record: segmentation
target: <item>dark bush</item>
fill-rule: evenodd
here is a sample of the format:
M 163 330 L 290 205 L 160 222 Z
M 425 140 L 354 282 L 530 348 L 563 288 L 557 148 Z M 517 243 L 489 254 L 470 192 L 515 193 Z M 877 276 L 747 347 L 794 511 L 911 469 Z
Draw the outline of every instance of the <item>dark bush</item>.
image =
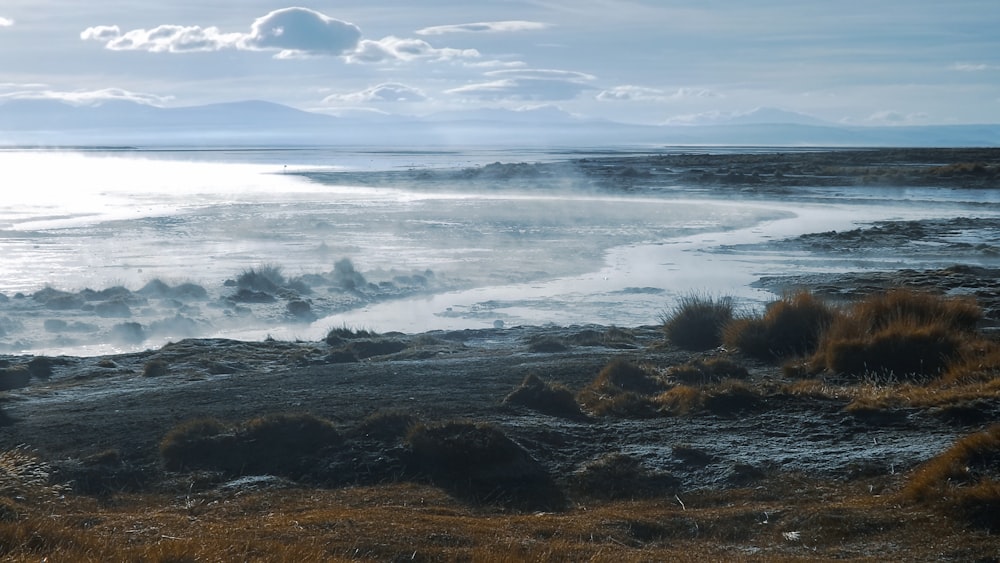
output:
M 697 351 L 715 348 L 722 344 L 722 329 L 733 319 L 733 301 L 731 297 L 716 298 L 692 295 L 681 298 L 677 306 L 668 314 L 664 315 L 663 329 L 669 341 L 680 348 Z
M 566 343 L 561 339 L 556 337 L 545 335 L 531 337 L 528 341 L 528 347 L 531 352 L 536 353 L 550 353 L 563 352 L 569 349 Z
M 530 373 L 522 383 L 503 400 L 504 404 L 522 406 L 549 415 L 570 418 L 578 418 L 584 416 L 572 393 L 568 388 L 562 385 L 549 383 L 544 381 L 536 375 Z
M 411 452 L 415 470 L 451 493 L 477 503 L 499 504 L 507 507 L 528 510 L 555 510 L 565 507 L 565 498 L 546 470 L 523 449 L 495 426 L 464 421 L 452 421 L 433 425 L 418 424 L 411 429 L 406 440 Z
M 230 461 L 225 454 L 231 454 L 233 438 L 231 429 L 218 420 L 210 418 L 202 418 L 187 421 L 175 426 L 161 441 L 159 447 L 161 456 L 167 469 L 176 471 L 196 469 L 231 469 L 233 465 L 239 467 L 239 461 Z
M 7 391 L 25 387 L 29 385 L 31 374 L 26 366 L 17 366 L 6 368 L 0 368 L 0 391 Z
M 286 282 L 280 266 L 266 264 L 245 270 L 237 277 L 236 284 L 238 288 L 248 290 L 255 292 L 274 293 L 280 289 Z
M 317 470 L 325 450 L 342 444 L 342 437 L 329 421 L 307 414 L 275 414 L 256 418 L 232 428 L 214 419 L 200 419 L 184 423 L 170 431 L 160 444 L 160 453 L 168 470 L 205 469 L 219 471 L 234 476 L 252 474 L 269 474 L 297 479 L 307 477 Z
M 681 484 L 680 480 L 668 473 L 654 473 L 645 468 L 638 459 L 624 454 L 614 453 L 605 455 L 596 460 L 584 465 L 570 476 L 569 483 L 574 492 L 590 497 L 611 500 L 646 498 L 655 495 L 669 494 L 677 491 Z
M 634 417 L 647 417 L 655 414 L 655 409 L 649 396 L 662 390 L 664 386 L 662 382 L 635 364 L 622 359 L 616 359 L 605 366 L 594 380 L 578 393 L 577 398 L 580 404 L 595 414 Z
M 388 410 L 379 410 L 363 419 L 354 430 L 354 435 L 383 442 L 394 442 L 399 441 L 406 437 L 411 428 L 418 423 L 417 417 L 410 413 L 404 411 L 392 409 Z
M 324 339 L 327 344 L 332 346 L 341 345 L 350 340 L 363 339 L 368 339 L 378 337 L 377 333 L 363 329 L 353 329 L 346 327 L 335 328 L 330 330 Z
M 685 384 L 702 384 L 716 383 L 728 379 L 745 379 L 749 377 L 748 371 L 743 367 L 725 358 L 712 358 L 707 360 L 696 359 L 686 364 L 670 368 L 667 372 L 668 377 Z
M 808 292 L 803 291 L 784 297 L 780 300 L 770 304 L 762 316 L 736 319 L 725 327 L 723 337 L 725 345 L 730 348 L 735 348 L 748 355 L 762 360 L 772 360 L 795 356 L 809 356 L 815 351 L 821 336 L 836 316 L 835 312 L 827 305 Z
M 169 365 L 165 360 L 156 359 L 145 362 L 142 375 L 145 377 L 161 377 L 167 375 L 170 370 Z

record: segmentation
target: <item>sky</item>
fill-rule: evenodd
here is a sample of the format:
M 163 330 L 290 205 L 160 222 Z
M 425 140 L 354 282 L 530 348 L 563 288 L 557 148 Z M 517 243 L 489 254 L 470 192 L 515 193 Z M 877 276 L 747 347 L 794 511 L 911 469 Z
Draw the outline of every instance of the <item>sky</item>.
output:
M 110 99 L 125 99 L 158 106 L 186 106 L 247 100 L 264 100 L 337 116 L 362 112 L 415 115 L 497 108 L 517 110 L 551 107 L 585 118 L 652 124 L 715 124 L 760 108 L 777 108 L 836 123 L 859 125 L 907 125 L 1000 123 L 1000 3 L 996 0 L 684 0 L 495 0 L 479 2 L 432 0 L 317 1 L 299 4 L 257 0 L 178 0 L 153 2 L 130 0 L 4 0 L 0 7 L 0 99 L 47 98 L 94 105 Z

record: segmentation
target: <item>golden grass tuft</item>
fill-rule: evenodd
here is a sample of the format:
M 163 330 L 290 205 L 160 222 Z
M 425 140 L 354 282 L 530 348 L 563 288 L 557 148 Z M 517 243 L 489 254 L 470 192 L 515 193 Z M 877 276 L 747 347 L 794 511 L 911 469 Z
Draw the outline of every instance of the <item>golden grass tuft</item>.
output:
M 650 416 L 652 412 L 649 396 L 663 390 L 664 383 L 638 365 L 620 358 L 612 361 L 603 368 L 591 383 L 582 389 L 577 395 L 578 403 L 592 413 L 599 415 L 605 414 L 623 416 Z
M 725 347 L 737 349 L 749 356 L 765 360 L 771 360 L 812 354 L 818 344 L 820 337 L 836 316 L 834 309 L 807 291 L 800 291 L 785 296 L 768 305 L 763 315 L 739 318 L 728 324 L 723 331 L 723 339 Z
M 995 531 L 1000 530 L 1000 424 L 996 424 L 983 431 L 969 435 L 956 441 L 949 449 L 933 458 L 917 469 L 909 479 L 902 491 L 903 498 L 936 506 L 967 520 L 975 525 Z

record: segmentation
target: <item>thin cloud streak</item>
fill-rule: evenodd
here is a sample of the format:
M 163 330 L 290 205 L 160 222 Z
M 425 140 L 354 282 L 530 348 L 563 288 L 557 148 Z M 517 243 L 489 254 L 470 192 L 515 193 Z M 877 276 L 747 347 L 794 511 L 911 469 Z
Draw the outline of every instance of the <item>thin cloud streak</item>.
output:
M 550 25 L 540 22 L 517 20 L 509 20 L 505 21 L 480 22 L 427 27 L 416 31 L 417 35 L 442 35 L 452 33 L 491 33 L 514 32 L 542 30 L 547 29 Z

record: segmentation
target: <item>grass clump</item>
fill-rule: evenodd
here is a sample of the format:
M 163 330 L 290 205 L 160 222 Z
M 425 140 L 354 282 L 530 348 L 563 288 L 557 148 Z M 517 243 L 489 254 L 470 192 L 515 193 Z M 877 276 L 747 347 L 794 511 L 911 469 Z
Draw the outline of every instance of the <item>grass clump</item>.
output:
M 974 332 L 982 314 L 975 301 L 961 298 L 946 298 L 928 293 L 905 289 L 896 289 L 885 293 L 871 296 L 853 305 L 830 326 L 815 354 L 813 364 L 818 368 L 853 377 L 880 376 L 893 376 L 898 379 L 929 379 L 942 374 L 952 362 L 958 359 L 967 345 L 975 339 Z
M 685 364 L 668 369 L 667 376 L 672 379 L 687 384 L 700 385 L 719 382 L 728 379 L 745 379 L 749 377 L 749 373 L 744 367 L 724 358 L 711 358 L 706 360 L 696 359 Z
M 723 329 L 733 318 L 733 299 L 729 296 L 717 298 L 695 295 L 690 295 L 682 298 L 673 310 L 663 316 L 663 330 L 668 341 L 683 349 L 698 351 L 716 348 L 722 344 Z
M 552 510 L 565 508 L 565 498 L 545 468 L 531 457 L 525 450 L 494 425 L 467 421 L 449 421 L 441 423 L 413 425 L 405 441 L 412 455 L 414 470 L 427 477 L 436 485 L 462 498 L 478 503 L 498 504 L 510 508 L 529 510 Z
M 273 293 L 277 291 L 286 284 L 286 279 L 280 266 L 269 264 L 264 264 L 259 266 L 243 270 L 237 278 L 236 281 L 237 288 L 268 293 Z
M 261 474 L 269 474 L 297 479 L 308 476 L 326 449 L 339 445 L 342 441 L 341 435 L 328 420 L 307 414 L 293 413 L 267 415 L 250 420 L 238 425 L 228 425 L 211 418 L 197 419 L 180 424 L 169 432 L 160 443 L 160 454 L 167 469 L 177 471 L 203 469 L 219 471 L 232 476 Z
M 933 458 L 917 469 L 908 481 L 902 492 L 904 497 L 917 502 L 936 505 L 978 527 L 986 528 L 992 531 L 1000 531 L 1000 424 L 995 424 L 984 431 L 969 435 L 956 441 L 949 449 Z
M 145 377 L 161 377 L 167 375 L 170 370 L 169 364 L 165 361 L 160 359 L 150 360 L 144 364 L 142 375 Z
M 802 291 L 785 296 L 767 306 L 763 315 L 733 319 L 723 330 L 723 339 L 725 347 L 738 349 L 746 355 L 768 361 L 795 356 L 803 356 L 812 354 L 816 348 L 821 336 L 837 315 L 835 311 L 828 305 L 807 291 Z
M 643 466 L 639 459 L 625 454 L 611 453 L 583 465 L 570 476 L 569 483 L 572 491 L 589 497 L 607 500 L 617 500 L 647 497 L 651 495 L 672 493 L 680 487 L 680 480 L 668 473 L 655 473 Z
M 577 398 L 580 404 L 595 414 L 600 415 L 633 416 L 645 417 L 655 414 L 650 397 L 664 389 L 663 383 L 638 365 L 620 358 L 612 361 L 603 368 L 591 383 L 579 392 Z
M 578 418 L 584 416 L 570 389 L 563 385 L 544 381 L 538 376 L 534 374 L 529 374 L 522 383 L 503 400 L 503 404 L 510 405 L 519 405 L 549 415 L 568 418 Z

